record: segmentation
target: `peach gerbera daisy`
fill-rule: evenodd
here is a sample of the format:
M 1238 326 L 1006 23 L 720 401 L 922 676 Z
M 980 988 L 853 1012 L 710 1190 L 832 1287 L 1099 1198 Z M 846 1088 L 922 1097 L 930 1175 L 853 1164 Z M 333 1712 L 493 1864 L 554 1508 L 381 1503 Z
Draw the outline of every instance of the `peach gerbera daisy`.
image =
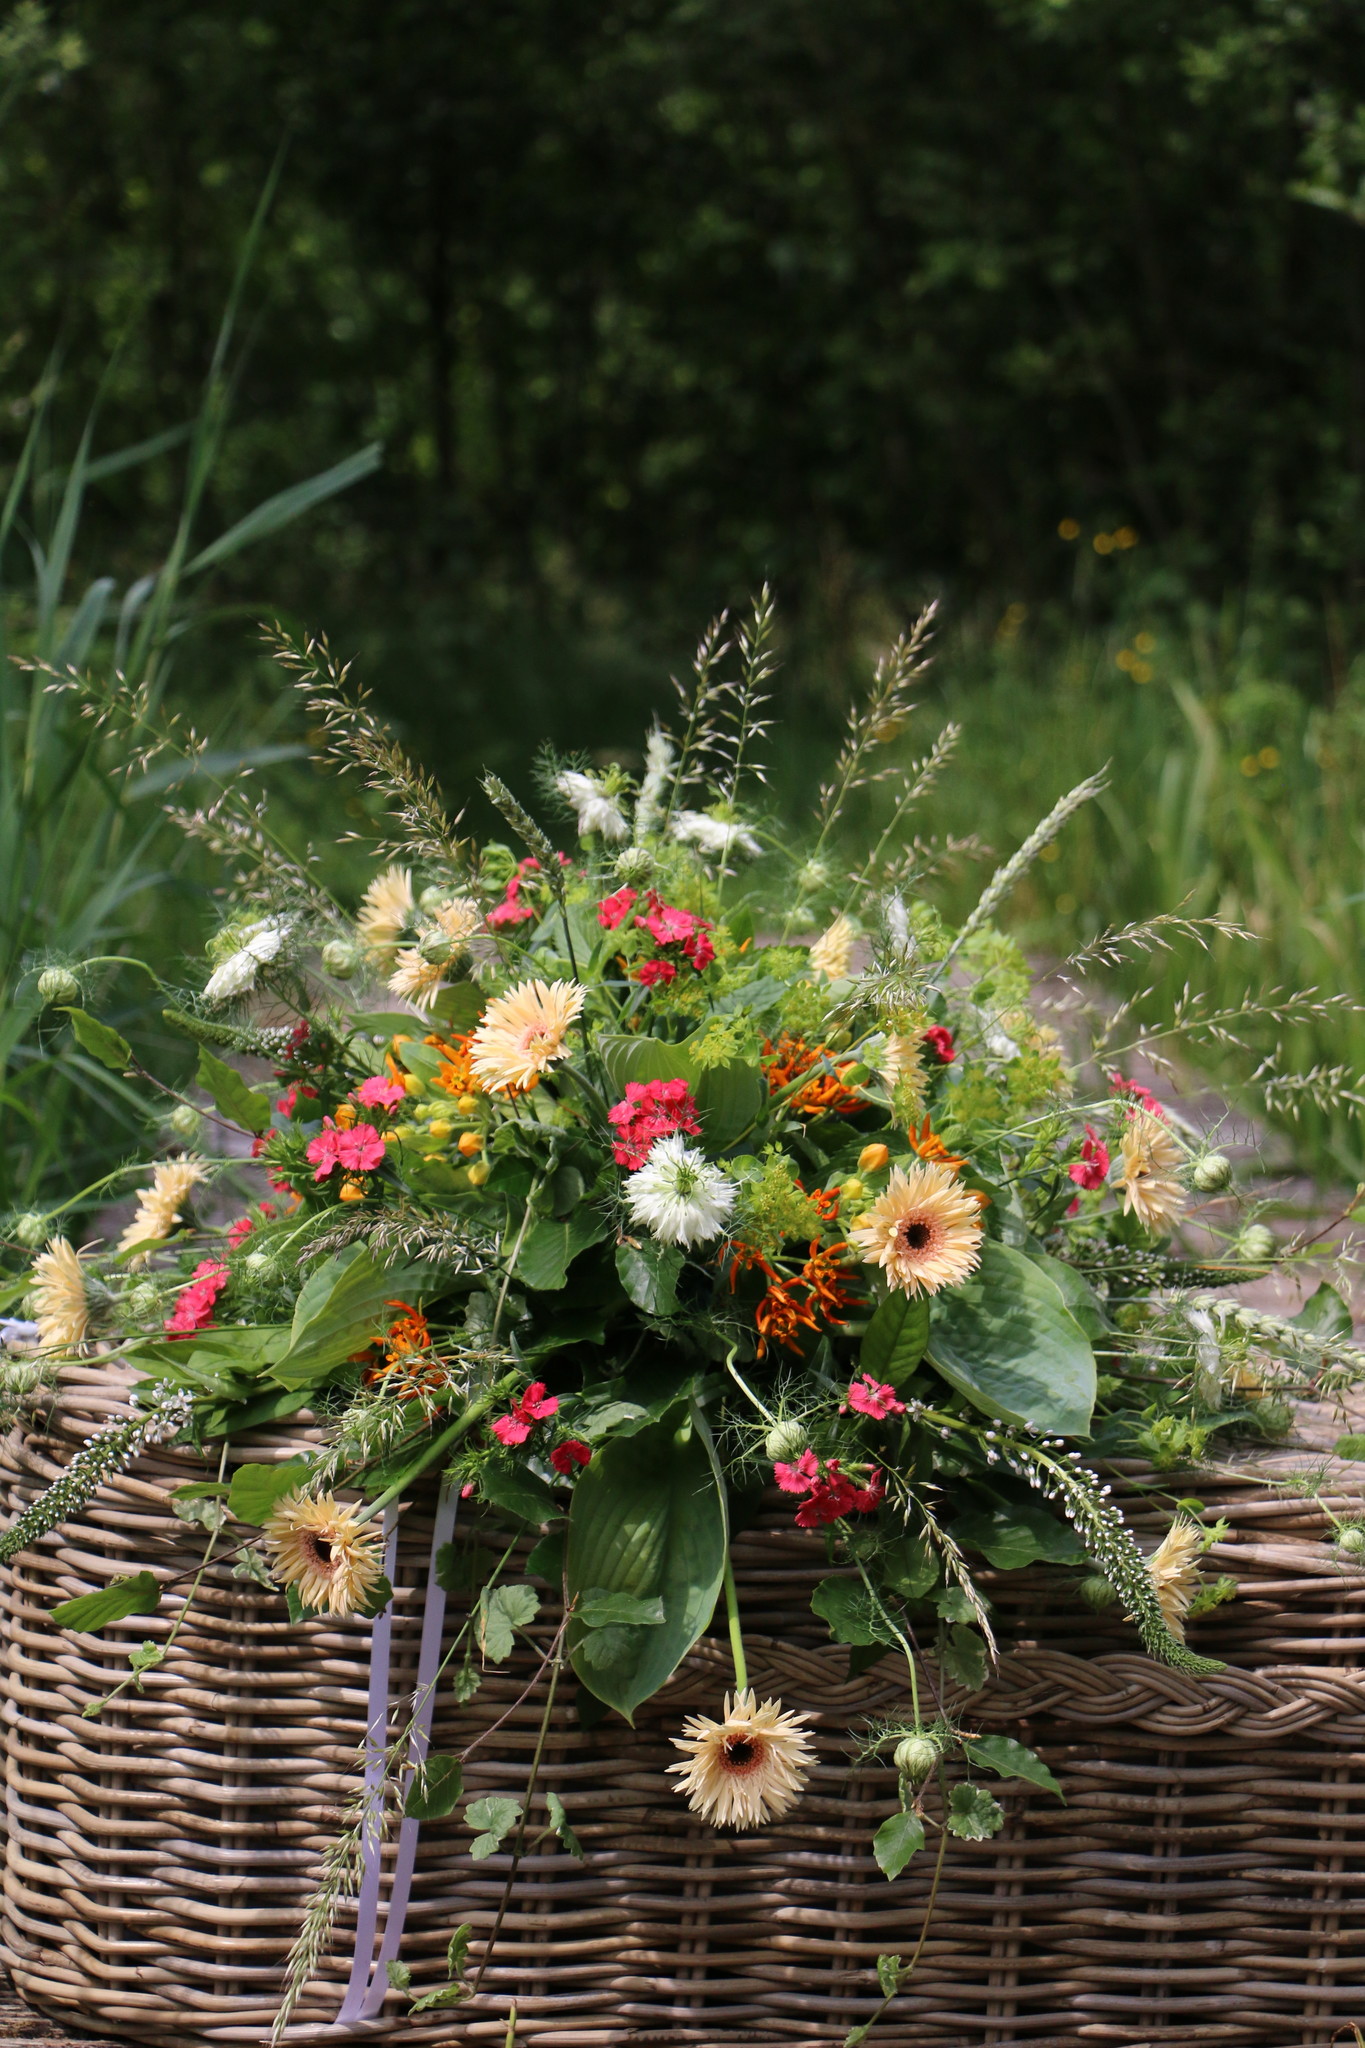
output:
M 365 891 L 356 919 L 357 932 L 363 945 L 372 956 L 382 962 L 391 956 L 403 931 L 411 922 L 415 907 L 410 871 L 395 863 L 372 880 Z
M 303 1605 L 341 1617 L 364 1608 L 382 1576 L 382 1537 L 374 1526 L 361 1521 L 356 1506 L 338 1502 L 331 1493 L 312 1497 L 296 1490 L 280 1498 L 264 1525 L 264 1538 L 272 1554 L 271 1569 L 279 1584 L 294 1586 Z
M 417 1010 L 430 1010 L 442 984 L 443 965 L 426 959 L 418 947 L 410 947 L 399 951 L 387 983 L 390 993 L 411 1002 Z
M 693 1715 L 684 1722 L 684 1734 L 672 1743 L 685 1753 L 686 1760 L 667 1767 L 681 1778 L 674 1790 L 686 1795 L 692 1810 L 713 1825 L 748 1829 L 780 1817 L 798 1800 L 815 1759 L 810 1736 L 802 1724 L 811 1716 L 783 1710 L 780 1701 L 767 1700 L 760 1707 L 752 1690 L 725 1697 L 722 1721 Z
M 77 1252 L 64 1236 L 50 1240 L 45 1251 L 33 1261 L 31 1299 L 35 1318 L 39 1327 L 39 1349 L 44 1352 L 73 1354 L 83 1346 L 89 1331 L 92 1311 L 84 1270 Z
M 1180 1148 L 1163 1120 L 1145 1109 L 1132 1111 L 1121 1141 L 1123 1168 L 1117 1185 L 1123 1188 L 1125 1213 L 1134 1213 L 1144 1228 L 1155 1234 L 1163 1234 L 1171 1228 L 1185 1206 L 1186 1196 L 1176 1176 L 1183 1159 Z
M 490 1001 L 471 1042 L 471 1068 L 489 1094 L 532 1087 L 553 1062 L 564 1056 L 567 1031 L 582 1010 L 586 991 L 571 980 L 526 980 L 508 994 Z
M 134 1216 L 118 1241 L 117 1253 L 124 1254 L 139 1245 L 149 1245 L 167 1238 L 184 1219 L 181 1210 L 193 1186 L 205 1179 L 204 1163 L 186 1155 L 154 1165 L 152 1186 L 140 1192 Z M 131 1262 L 134 1266 L 144 1264 L 147 1256 L 145 1252 Z
M 983 1233 L 977 1196 L 962 1187 L 955 1173 L 937 1161 L 925 1161 L 909 1169 L 893 1168 L 886 1190 L 848 1233 L 866 1262 L 882 1265 L 891 1286 L 913 1294 L 931 1294 L 967 1279 L 978 1264 Z

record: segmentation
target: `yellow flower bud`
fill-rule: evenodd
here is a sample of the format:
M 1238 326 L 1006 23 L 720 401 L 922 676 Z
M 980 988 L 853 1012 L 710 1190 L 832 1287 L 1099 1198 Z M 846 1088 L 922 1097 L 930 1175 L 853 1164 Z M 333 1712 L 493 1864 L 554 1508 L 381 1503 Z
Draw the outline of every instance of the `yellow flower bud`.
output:
M 404 1143 L 410 1143 L 418 1134 L 417 1127 L 409 1122 L 404 1122 L 395 1127 L 392 1135 Z
M 865 1146 L 861 1152 L 857 1161 L 858 1171 L 862 1173 L 879 1171 L 887 1165 L 890 1157 L 889 1147 L 885 1143 L 873 1142 Z
M 491 1175 L 491 1167 L 487 1162 L 480 1160 L 470 1165 L 467 1171 L 470 1185 L 476 1188 L 482 1187 Z
M 334 1124 L 339 1129 L 348 1129 L 354 1126 L 357 1121 L 357 1111 L 354 1105 L 344 1102 L 337 1106 L 334 1115 Z
M 430 1136 L 439 1142 L 444 1142 L 450 1138 L 453 1130 L 453 1125 L 447 1118 L 434 1118 L 428 1125 Z
M 479 1100 L 477 1096 L 466 1092 L 460 1096 L 456 1103 L 456 1108 L 461 1116 L 472 1116 L 477 1110 Z
M 365 1189 L 361 1183 L 353 1179 L 348 1179 L 343 1182 L 339 1192 L 340 1201 L 351 1203 L 362 1201 L 365 1197 Z
M 403 1083 L 406 1093 L 410 1096 L 421 1096 L 425 1091 L 425 1083 L 418 1075 L 410 1073 L 404 1076 Z
M 847 1180 L 842 1184 L 841 1192 L 843 1199 L 850 1202 L 859 1200 L 865 1195 L 867 1191 L 862 1181 L 855 1177 Z
M 467 1131 L 461 1135 L 458 1141 L 458 1151 L 467 1158 L 471 1157 L 483 1149 L 484 1139 L 481 1133 L 474 1131 Z

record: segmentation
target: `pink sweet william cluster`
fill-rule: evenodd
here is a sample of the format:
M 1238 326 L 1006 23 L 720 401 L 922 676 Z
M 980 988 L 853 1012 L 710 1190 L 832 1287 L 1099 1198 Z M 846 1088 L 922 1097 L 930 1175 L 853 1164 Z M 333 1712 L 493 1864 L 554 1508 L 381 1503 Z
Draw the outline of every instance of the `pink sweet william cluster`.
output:
M 357 1123 L 349 1128 L 339 1128 L 330 1116 L 325 1118 L 322 1132 L 308 1144 L 306 1156 L 315 1167 L 315 1181 L 323 1181 L 338 1167 L 353 1172 L 373 1170 L 383 1163 L 386 1153 L 383 1136 L 376 1127 L 367 1123 Z
M 696 1104 L 683 1079 L 626 1083 L 626 1097 L 608 1111 L 608 1120 L 613 1128 L 613 1155 L 617 1163 L 634 1172 L 643 1167 L 655 1140 L 677 1133 L 700 1135 Z
M 353 1093 L 351 1099 L 363 1107 L 393 1111 L 406 1101 L 406 1091 L 402 1083 L 387 1076 L 373 1076 L 366 1079 Z
M 1078 1187 L 1092 1191 L 1103 1187 L 1110 1169 L 1110 1153 L 1107 1146 L 1088 1122 L 1085 1127 L 1086 1136 L 1082 1146 L 1081 1158 L 1068 1166 L 1068 1175 Z
M 885 1419 L 891 1415 L 904 1413 L 906 1404 L 898 1399 L 892 1386 L 876 1382 L 870 1374 L 864 1373 L 849 1384 L 846 1406 L 861 1414 L 876 1419 Z
M 1139 1108 L 1164 1121 L 1166 1113 L 1163 1105 L 1144 1085 L 1116 1074 L 1112 1078 L 1113 1094 L 1129 1102 L 1129 1117 Z
M 522 888 L 530 876 L 540 872 L 540 862 L 533 856 L 529 856 L 519 862 L 515 871 L 506 884 L 503 900 L 486 914 L 486 924 L 492 928 L 514 927 L 530 920 L 536 915 L 535 905 L 522 900 Z
M 652 889 L 641 900 L 634 889 L 627 885 L 598 903 L 598 921 L 607 930 L 617 930 L 633 912 L 638 901 L 643 900 L 644 909 L 633 917 L 634 926 L 647 932 L 661 952 L 656 957 L 640 963 L 634 970 L 634 980 L 647 987 L 674 981 L 683 959 L 700 973 L 713 963 L 716 956 L 708 922 L 678 907 L 666 905 Z
M 190 1281 L 179 1293 L 173 1313 L 165 1321 L 164 1328 L 172 1335 L 185 1335 L 210 1326 L 216 1301 L 229 1279 L 229 1269 L 225 1264 L 206 1259 L 196 1267 Z
M 537 1423 L 554 1415 L 559 1405 L 557 1397 L 547 1394 L 545 1383 L 535 1382 L 530 1384 L 518 1398 L 509 1413 L 493 1420 L 490 1426 L 493 1435 L 504 1445 L 510 1447 L 524 1443 Z
M 807 1528 L 829 1524 L 852 1512 L 869 1513 L 876 1509 L 884 1495 L 884 1481 L 880 1472 L 875 1472 L 868 1486 L 860 1487 L 842 1472 L 837 1458 L 821 1462 L 809 1447 L 794 1464 L 774 1463 L 774 1477 L 779 1488 L 786 1493 L 806 1496 L 795 1516 L 796 1526 Z
M 956 1056 L 953 1033 L 945 1026 L 934 1025 L 929 1027 L 923 1034 L 923 1043 L 930 1051 L 938 1062 L 944 1065 L 954 1063 Z

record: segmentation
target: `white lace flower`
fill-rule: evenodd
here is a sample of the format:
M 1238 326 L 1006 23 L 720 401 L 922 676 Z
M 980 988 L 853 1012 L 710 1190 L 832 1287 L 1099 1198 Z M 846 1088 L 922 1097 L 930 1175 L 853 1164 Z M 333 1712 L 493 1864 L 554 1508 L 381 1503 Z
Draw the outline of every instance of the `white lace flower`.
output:
M 675 814 L 670 827 L 671 835 L 680 843 L 694 846 L 700 853 L 726 857 L 735 851 L 756 858 L 762 852 L 759 842 L 747 828 L 738 822 L 718 819 L 707 813 L 683 809 Z
M 288 935 L 289 925 L 287 920 L 268 919 L 248 928 L 241 936 L 237 948 L 215 969 L 204 989 L 205 1000 L 212 1004 L 229 1001 L 251 990 L 255 984 L 259 968 L 278 956 Z
M 625 1193 L 632 1220 L 652 1233 L 661 1242 L 689 1247 L 708 1242 L 720 1235 L 730 1215 L 736 1195 L 736 1184 L 678 1133 L 656 1140 L 643 1166 L 629 1177 Z
M 557 777 L 555 786 L 575 810 L 579 835 L 597 833 L 607 840 L 617 841 L 627 838 L 629 830 L 627 821 L 611 792 L 599 778 L 577 771 L 566 771 Z

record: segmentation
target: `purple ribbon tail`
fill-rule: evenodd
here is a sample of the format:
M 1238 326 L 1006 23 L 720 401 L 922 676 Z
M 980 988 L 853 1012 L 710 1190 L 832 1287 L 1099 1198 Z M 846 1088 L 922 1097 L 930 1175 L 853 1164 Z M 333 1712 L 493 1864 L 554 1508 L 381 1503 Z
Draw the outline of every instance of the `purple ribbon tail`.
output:
M 411 1891 L 420 1821 L 405 1818 L 401 1823 L 383 1940 L 378 1957 L 374 1958 L 382 1875 L 382 1830 L 369 1828 L 362 1843 L 362 1879 L 359 1893 L 355 1949 L 346 1992 L 332 2027 L 344 2028 L 377 2016 L 388 1990 L 387 1964 L 399 1956 Z M 453 1538 L 459 1497 L 457 1485 L 443 1484 L 435 1514 L 420 1641 L 415 1706 L 409 1742 L 409 1759 L 418 1766 L 426 1760 L 430 1744 L 447 1595 L 436 1579 L 439 1550 Z M 391 1602 L 373 1626 L 367 1719 L 365 1790 L 377 1793 L 382 1779 L 389 1717 L 393 1606 Z M 392 1507 L 385 1515 L 385 1572 L 392 1581 L 396 1563 L 398 1514 Z

